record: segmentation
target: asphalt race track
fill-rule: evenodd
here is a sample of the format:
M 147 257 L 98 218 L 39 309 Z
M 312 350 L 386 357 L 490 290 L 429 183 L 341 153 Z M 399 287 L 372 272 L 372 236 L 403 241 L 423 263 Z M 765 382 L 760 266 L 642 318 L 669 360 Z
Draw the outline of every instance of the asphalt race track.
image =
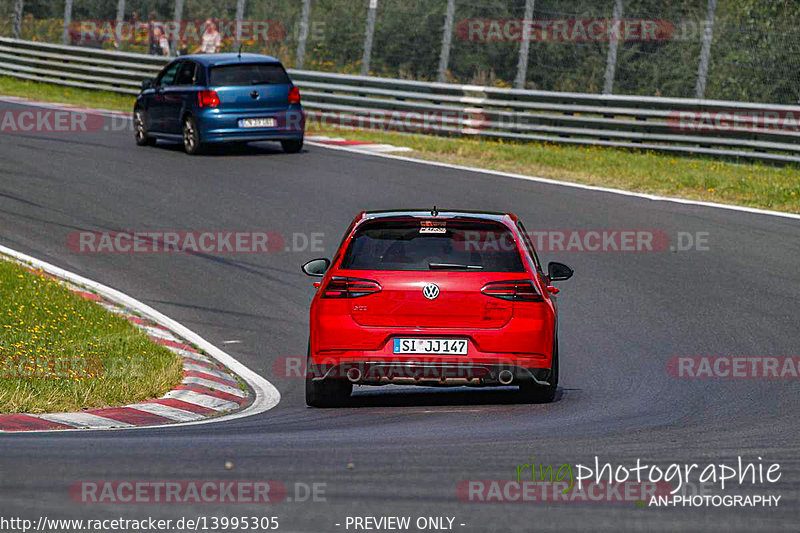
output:
M 186 325 L 274 383 L 283 395 L 279 406 L 259 416 L 210 425 L 149 430 L 0 436 L 0 499 L 3 516 L 63 518 L 170 518 L 206 516 L 278 516 L 281 531 L 345 531 L 346 516 L 453 516 L 455 531 L 609 530 L 796 531 L 800 528 L 800 382 L 796 379 L 678 379 L 668 376 L 665 363 L 673 356 L 800 356 L 800 220 L 636 198 L 512 179 L 309 146 L 300 155 L 284 155 L 277 145 L 263 144 L 189 158 L 176 146 L 137 148 L 129 131 L 102 131 L 91 133 L 0 133 L 0 243 L 125 292 Z M 561 394 L 553 405 L 518 404 L 513 390 L 360 389 L 353 408 L 326 411 L 305 408 L 302 380 L 274 374 L 273 363 L 281 357 L 305 357 L 307 341 L 307 309 L 314 288 L 298 267 L 309 258 L 332 255 L 353 215 L 363 209 L 433 207 L 510 211 L 520 216 L 530 230 L 638 229 L 708 234 L 708 250 L 648 253 L 540 253 L 543 261 L 560 260 L 575 268 L 575 278 L 560 285 Z M 487 503 L 459 501 L 455 488 L 464 480 L 509 480 L 521 463 L 594 465 L 594 456 L 612 464 L 657 463 L 736 464 L 736 460 L 781 464 L 782 479 L 774 484 L 725 488 L 727 494 L 780 494 L 778 508 L 673 507 L 639 508 L 631 502 Z M 323 233 L 324 253 L 305 250 L 260 254 L 75 254 L 67 248 L 67 235 L 78 230 L 266 230 L 281 233 L 289 245 L 293 234 Z M 279 504 L 83 504 L 70 499 L 69 486 L 81 480 L 275 480 L 287 486 L 293 499 L 296 484 L 324 483 L 324 501 L 286 501 Z M 18 105 L 0 104 L 0 110 L 21 109 Z

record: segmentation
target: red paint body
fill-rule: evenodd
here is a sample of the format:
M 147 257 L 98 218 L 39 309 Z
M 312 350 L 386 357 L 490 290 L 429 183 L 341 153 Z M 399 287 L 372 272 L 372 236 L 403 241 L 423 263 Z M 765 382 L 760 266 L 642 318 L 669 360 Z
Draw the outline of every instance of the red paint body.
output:
M 436 216 L 418 211 L 361 213 L 353 221 L 323 278 L 311 305 L 309 356 L 310 367 L 370 362 L 406 363 L 415 362 L 468 366 L 476 364 L 511 366 L 527 369 L 547 370 L 551 368 L 556 332 L 557 306 L 549 287 L 550 281 L 542 270 L 530 241 L 526 244 L 517 218 L 513 214 L 440 213 Z M 509 272 L 430 270 L 360 270 L 341 268 L 345 253 L 362 224 L 377 220 L 391 221 L 410 217 L 446 223 L 452 220 L 500 223 L 513 234 L 514 242 L 510 245 L 521 256 L 524 272 Z M 395 337 L 467 339 L 468 343 L 467 355 L 393 354 L 393 341 Z M 322 298 L 334 277 L 355 278 L 377 282 L 378 292 L 352 298 Z M 521 281 L 536 288 L 535 301 L 504 300 L 481 292 L 490 282 Z M 423 293 L 423 286 L 434 282 L 440 289 L 438 297 L 429 300 Z

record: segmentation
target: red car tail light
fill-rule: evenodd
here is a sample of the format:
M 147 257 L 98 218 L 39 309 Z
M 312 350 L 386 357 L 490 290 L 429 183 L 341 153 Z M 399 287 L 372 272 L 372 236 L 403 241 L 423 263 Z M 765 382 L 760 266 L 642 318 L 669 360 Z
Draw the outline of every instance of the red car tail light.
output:
M 301 97 L 299 88 L 295 86 L 290 88 L 288 95 L 288 104 L 301 104 Z
M 481 291 L 485 295 L 505 300 L 514 301 L 543 302 L 543 299 L 537 290 L 533 282 L 525 280 L 509 280 L 489 283 L 484 286 Z
M 376 293 L 381 291 L 381 287 L 378 282 L 371 280 L 341 277 L 333 277 L 323 289 L 321 298 L 354 298 L 361 297 Z
M 198 103 L 199 107 L 209 107 L 213 108 L 219 106 L 220 102 L 219 96 L 217 92 L 213 90 L 203 90 L 198 93 Z

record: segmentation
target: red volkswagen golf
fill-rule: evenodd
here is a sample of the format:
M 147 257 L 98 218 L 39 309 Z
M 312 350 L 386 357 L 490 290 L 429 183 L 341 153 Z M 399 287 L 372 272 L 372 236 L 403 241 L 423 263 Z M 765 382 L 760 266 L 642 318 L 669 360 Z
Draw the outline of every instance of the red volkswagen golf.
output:
M 306 386 L 306 404 L 319 408 L 346 404 L 354 384 L 369 385 L 402 384 L 434 386 L 490 386 L 517 385 L 527 401 L 548 402 L 554 399 L 558 382 L 557 289 L 550 283 L 569 279 L 574 272 L 566 265 L 551 262 L 545 275 L 530 239 L 519 219 L 514 214 L 437 210 L 428 211 L 399 211 L 361 212 L 352 223 L 333 259 L 314 259 L 301 267 L 307 275 L 320 278 L 310 312 L 310 331 Z

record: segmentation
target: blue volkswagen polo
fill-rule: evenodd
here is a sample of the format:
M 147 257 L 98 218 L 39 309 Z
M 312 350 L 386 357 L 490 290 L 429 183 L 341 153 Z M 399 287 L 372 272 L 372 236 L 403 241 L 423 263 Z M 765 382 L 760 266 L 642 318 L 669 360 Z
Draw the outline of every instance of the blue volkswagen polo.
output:
M 231 142 L 280 141 L 284 151 L 288 153 L 300 152 L 303 145 L 305 119 L 301 104 L 299 90 L 293 83 L 281 63 L 273 57 L 255 54 L 230 54 L 185 55 L 169 63 L 156 78 L 144 81 L 134 108 L 134 124 L 137 145 L 154 145 L 157 139 L 182 141 L 187 153 L 197 154 L 210 144 Z

